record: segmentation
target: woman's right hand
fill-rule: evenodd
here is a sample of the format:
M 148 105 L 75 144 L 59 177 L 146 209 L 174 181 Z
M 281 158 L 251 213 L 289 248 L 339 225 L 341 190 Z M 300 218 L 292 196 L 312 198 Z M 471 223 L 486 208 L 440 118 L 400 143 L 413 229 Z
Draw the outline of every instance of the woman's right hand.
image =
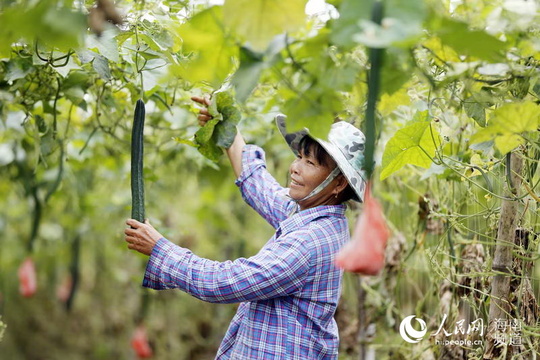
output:
M 199 125 L 202 126 L 206 125 L 207 122 L 213 118 L 213 116 L 209 113 L 208 108 L 209 105 L 210 107 L 211 101 L 207 98 L 206 98 L 194 96 L 190 99 L 200 104 L 204 105 L 204 107 L 199 110 L 198 121 L 199 119 Z
M 246 144 L 240 132 L 237 132 L 236 136 L 232 144 L 226 151 L 236 176 L 239 177 L 242 171 L 242 149 Z M 199 110 L 198 120 L 201 127 L 206 125 L 209 120 L 213 119 L 213 117 L 208 110 L 208 106 L 211 106 L 211 101 L 207 98 L 194 96 L 190 98 L 192 100 L 204 106 L 204 107 Z

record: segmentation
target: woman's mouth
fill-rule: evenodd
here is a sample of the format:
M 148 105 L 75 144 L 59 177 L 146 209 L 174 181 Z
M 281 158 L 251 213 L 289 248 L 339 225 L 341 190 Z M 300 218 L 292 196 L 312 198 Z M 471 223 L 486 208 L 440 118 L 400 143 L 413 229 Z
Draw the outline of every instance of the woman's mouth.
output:
M 293 179 L 291 179 L 290 184 L 291 187 L 299 187 L 303 186 L 303 185 Z

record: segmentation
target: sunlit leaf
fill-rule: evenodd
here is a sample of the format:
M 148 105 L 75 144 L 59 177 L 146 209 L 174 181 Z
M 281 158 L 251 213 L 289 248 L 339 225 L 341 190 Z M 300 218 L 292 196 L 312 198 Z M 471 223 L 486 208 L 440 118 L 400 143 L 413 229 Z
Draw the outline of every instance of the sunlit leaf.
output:
M 465 100 L 463 105 L 466 112 L 468 116 L 475 120 L 478 125 L 482 127 L 486 126 L 486 122 L 485 107 L 480 104 L 472 99 L 470 98 Z
M 101 55 L 105 57 L 109 60 L 115 62 L 119 62 L 120 58 L 119 59 L 118 45 L 115 36 L 117 31 L 109 29 L 104 31 L 100 37 L 98 37 L 95 35 L 88 36 L 86 40 L 88 49 L 97 49 Z
M 496 61 L 502 59 L 502 54 L 507 45 L 505 43 L 481 30 L 470 30 L 468 24 L 447 18 L 442 18 L 440 22 L 439 26 L 436 32 L 443 44 L 451 46 L 458 54 L 471 56 L 490 61 Z
M 193 83 L 202 82 L 209 82 L 213 87 L 217 88 L 233 70 L 234 60 L 238 55 L 238 49 L 230 35 L 225 32 L 222 21 L 223 21 L 222 8 L 218 6 L 215 6 L 202 11 L 194 16 L 185 23 L 175 29 L 176 34 L 181 38 L 183 42 L 182 49 L 185 54 L 190 56 L 172 68 L 174 74 Z
M 421 44 L 430 51 L 433 55 L 433 59 L 436 64 L 440 66 L 448 62 L 460 62 L 459 54 L 451 47 L 442 43 L 440 38 L 436 36 L 431 36 Z
M 495 141 L 495 145 L 503 154 L 507 153 L 526 141 L 521 135 L 524 133 L 536 131 L 540 124 L 540 106 L 533 102 L 529 102 L 509 103 L 495 110 L 491 117 L 487 127 L 482 129 L 472 136 L 470 140 L 471 144 L 475 144 L 492 140 Z
M 395 92 L 391 95 L 387 93 L 382 95 L 377 107 L 382 116 L 387 116 L 389 115 L 400 106 L 407 106 L 411 104 L 410 98 L 407 92 L 407 87 L 402 87 L 399 91 Z
M 69 7 L 60 7 L 56 2 L 49 0 L 42 0 L 29 5 L 25 3 L 6 8 L 0 15 L 0 37 L 3 39 L 0 45 L 0 51 L 5 52 L 12 42 L 24 39 L 30 43 L 39 38 L 40 44 L 53 48 L 57 48 L 64 52 L 81 44 L 82 40 L 87 24 L 86 16 L 80 12 L 75 12 Z
M 290 0 L 286 1 L 276 0 L 226 0 L 223 7 L 224 23 L 232 29 L 237 35 L 246 40 L 247 44 L 255 50 L 265 50 L 274 36 L 287 32 L 291 32 L 296 30 L 303 25 L 306 17 L 305 10 L 306 0 Z
M 415 122 L 397 131 L 391 139 L 387 142 L 382 159 L 382 169 L 380 179 L 382 180 L 403 167 L 408 164 L 414 165 L 425 168 L 429 168 L 432 162 L 437 147 L 440 144 L 439 135 L 436 129 L 435 129 L 428 120 L 423 122 Z
M 336 20 L 333 25 L 333 30 L 331 38 L 335 44 L 347 47 L 353 46 L 356 42 L 371 47 L 380 48 L 387 47 L 392 44 L 406 46 L 421 34 L 423 20 L 426 14 L 425 5 L 424 1 L 418 0 L 405 1 L 391 0 L 384 2 L 384 13 L 382 25 L 374 24 L 371 20 L 371 15 L 374 1 L 344 0 L 339 8 L 340 18 Z
M 318 88 L 312 88 L 296 97 L 289 99 L 285 104 L 283 111 L 287 117 L 287 131 L 292 132 L 301 130 L 305 128 L 309 129 L 311 135 L 318 138 L 326 139 L 332 123 L 334 122 L 335 114 L 342 110 L 342 102 L 336 91 L 326 90 Z

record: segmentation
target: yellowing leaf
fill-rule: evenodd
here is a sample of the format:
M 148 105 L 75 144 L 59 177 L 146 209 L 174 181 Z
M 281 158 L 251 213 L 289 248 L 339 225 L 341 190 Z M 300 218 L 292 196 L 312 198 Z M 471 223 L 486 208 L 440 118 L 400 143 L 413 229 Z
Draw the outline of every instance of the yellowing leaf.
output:
M 514 133 L 516 134 L 528 131 L 536 131 L 538 127 L 540 118 L 540 106 L 530 101 L 526 102 L 508 104 L 494 111 L 493 117 L 489 125 L 497 126 L 503 129 L 507 132 Z
M 468 24 L 447 18 L 440 19 L 440 27 L 435 31 L 443 43 L 450 46 L 454 49 L 461 55 L 466 55 L 494 62 L 503 59 L 502 53 L 506 50 L 507 44 L 481 30 L 470 30 Z
M 238 35 L 247 41 L 254 50 L 264 50 L 273 37 L 281 33 L 294 31 L 303 25 L 306 17 L 305 12 L 306 0 L 290 0 L 286 1 L 278 0 L 226 0 L 223 7 L 224 19 L 225 24 L 235 31 Z
M 442 44 L 440 38 L 435 36 L 431 36 L 428 40 L 423 43 L 423 46 L 430 50 L 435 56 L 434 60 L 439 66 L 443 65 L 442 61 L 447 62 L 461 62 L 459 55 L 454 49 L 449 46 Z
M 493 162 L 489 161 L 490 162 L 484 162 L 484 161 L 479 154 L 473 154 L 471 157 L 469 162 L 471 166 L 470 168 L 466 170 L 464 175 L 467 177 L 472 177 L 476 176 L 481 175 L 483 174 L 481 170 L 478 169 L 482 169 L 484 172 L 491 171 L 491 170 L 493 166 Z
M 504 154 L 509 152 L 526 141 L 522 137 L 523 132 L 536 131 L 540 124 L 540 106 L 530 101 L 527 102 L 515 103 L 507 104 L 494 111 L 486 128 L 482 129 L 472 136 L 470 142 L 473 144 L 493 140 L 497 148 Z
M 400 90 L 390 95 L 386 93 L 382 95 L 378 105 L 377 104 L 378 109 L 383 117 L 390 115 L 394 110 L 396 110 L 399 105 L 406 105 L 404 106 L 410 105 L 410 98 L 407 92 L 407 86 L 403 86 Z
M 176 29 L 177 35 L 183 40 L 183 44 L 182 48 L 184 53 L 191 53 L 190 58 L 172 68 L 174 74 L 183 78 L 191 82 L 208 82 L 214 87 L 218 87 L 233 70 L 234 62 L 234 58 L 238 56 L 238 49 L 233 40 L 229 35 L 224 32 L 222 21 L 223 17 L 222 8 L 218 6 L 214 6 L 199 13 L 192 17 L 188 22 L 183 24 Z
M 426 168 L 430 166 L 432 162 L 431 158 L 435 155 L 436 148 L 440 143 L 438 132 L 431 126 L 430 122 L 415 122 L 399 130 L 398 130 L 388 142 L 385 148 L 382 160 L 382 170 L 380 178 L 382 180 L 406 165 L 410 164 Z
M 502 152 L 500 153 L 506 154 L 525 142 L 524 138 L 516 134 L 504 134 L 506 135 L 497 136 L 495 139 L 495 146 Z

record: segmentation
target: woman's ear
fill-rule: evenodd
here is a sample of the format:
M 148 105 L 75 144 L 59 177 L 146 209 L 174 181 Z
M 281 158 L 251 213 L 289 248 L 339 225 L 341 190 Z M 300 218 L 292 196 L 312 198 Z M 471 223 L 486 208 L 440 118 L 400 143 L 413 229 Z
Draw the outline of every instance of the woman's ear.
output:
M 343 174 L 341 174 L 336 178 L 337 182 L 337 183 L 334 189 L 334 192 L 336 195 L 341 193 L 348 185 L 348 181 L 347 180 Z

